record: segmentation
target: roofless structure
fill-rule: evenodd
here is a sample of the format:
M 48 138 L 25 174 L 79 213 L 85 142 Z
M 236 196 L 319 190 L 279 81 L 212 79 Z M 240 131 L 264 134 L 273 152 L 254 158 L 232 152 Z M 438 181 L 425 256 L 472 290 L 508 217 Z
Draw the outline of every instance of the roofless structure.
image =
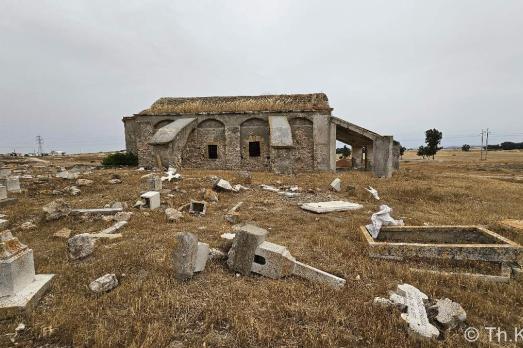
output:
M 351 145 L 353 150 L 353 167 L 371 169 L 378 176 L 390 177 L 399 160 L 399 151 L 394 151 L 392 136 L 383 136 L 333 116 L 327 97 L 324 93 L 307 94 L 181 98 L 160 98 L 147 109 L 137 114 L 123 118 L 127 151 L 137 154 L 140 166 L 155 167 L 166 167 L 170 165 L 178 167 L 234 170 L 271 171 L 279 173 L 291 173 L 303 171 L 332 170 L 336 169 L 336 140 Z

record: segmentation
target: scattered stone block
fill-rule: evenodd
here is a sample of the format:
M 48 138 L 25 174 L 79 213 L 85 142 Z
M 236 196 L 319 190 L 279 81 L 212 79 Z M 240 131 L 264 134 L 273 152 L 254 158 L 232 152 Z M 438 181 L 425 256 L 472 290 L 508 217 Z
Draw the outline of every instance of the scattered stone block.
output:
M 67 228 L 63 228 L 53 234 L 54 237 L 61 238 L 70 238 L 71 233 L 72 233 L 71 229 Z
M 70 172 L 66 170 L 56 174 L 56 177 L 59 178 L 70 180 L 74 180 L 78 178 L 79 177 L 79 173 L 77 172 Z
M 0 168 L 0 178 L 5 178 L 11 176 L 11 170 L 9 168 L 3 167 L 4 168 Z
M 337 178 L 333 180 L 330 185 L 331 189 L 337 192 L 340 192 L 341 190 L 341 179 Z
M 6 228 L 7 228 L 8 222 L 8 220 L 2 219 L 0 219 L 0 230 L 2 230 Z
M 67 244 L 69 253 L 69 257 L 73 260 L 77 260 L 82 259 L 90 255 L 94 252 L 95 242 L 93 238 L 88 234 L 84 233 L 85 234 L 79 234 L 75 236 L 68 239 Z
M 209 245 L 206 243 L 198 242 L 197 249 L 197 255 L 194 267 L 194 271 L 195 273 L 203 271 L 206 265 L 206 263 L 209 257 L 210 252 Z
M 183 213 L 176 209 L 172 208 L 167 208 L 165 211 L 166 217 L 168 222 L 175 222 L 179 220 L 183 217 Z
M 7 187 L 3 185 L 0 185 L 0 201 L 7 199 Z
M 227 262 L 228 266 L 232 271 L 240 273 L 243 275 L 248 275 L 250 274 L 254 259 L 256 250 L 261 243 L 263 243 L 268 233 L 267 230 L 251 224 L 247 224 L 240 226 L 234 237 L 232 246 L 228 254 L 228 258 Z
M 199 201 L 191 200 L 189 208 L 189 213 L 194 214 L 205 215 L 207 208 L 207 202 L 203 201 Z
M 20 228 L 23 230 L 28 230 L 35 229 L 37 227 L 35 223 L 32 221 L 26 221 L 20 225 Z
M 224 219 L 232 224 L 238 224 L 239 222 L 239 214 L 237 211 L 243 204 L 243 202 L 239 202 L 224 215 Z
M 146 179 L 146 190 L 149 191 L 158 191 L 162 190 L 162 182 L 161 178 L 157 175 L 153 175 L 155 174 L 151 175 Z
M 69 193 L 70 195 L 75 196 L 81 193 L 81 190 L 75 186 L 68 186 L 63 189 L 64 191 Z
M 50 282 L 54 275 L 51 274 L 35 275 L 33 253 L 31 249 L 19 242 L 17 238 L 13 237 L 10 231 L 5 231 L 0 233 L 0 320 L 7 319 L 22 314 L 30 312 L 50 286 Z
M 122 182 L 122 180 L 120 179 L 111 179 L 107 182 L 110 184 L 121 184 Z
M 119 283 L 117 278 L 115 274 L 107 274 L 103 276 L 98 278 L 90 283 L 89 286 L 90 290 L 96 293 L 101 293 L 109 291 L 113 289 L 118 286 Z
M 87 179 L 77 179 L 76 184 L 79 186 L 91 186 L 94 182 L 93 180 Z
M 434 319 L 446 329 L 451 329 L 457 327 L 458 325 L 466 320 L 467 316 L 465 311 L 460 304 L 453 301 L 447 298 L 437 300 L 436 304 L 429 309 L 437 310 L 437 314 Z
M 176 233 L 176 246 L 173 255 L 175 274 L 176 279 L 184 281 L 191 278 L 195 271 L 198 255 L 198 240 L 196 236 L 189 232 Z
M 46 214 L 46 219 L 47 221 L 56 220 L 69 215 L 72 211 L 69 205 L 62 199 L 57 199 L 44 206 L 42 209 Z
M 277 188 L 270 185 L 267 185 L 263 184 L 259 186 L 264 190 L 272 192 L 276 192 L 277 193 L 281 191 Z
M 132 212 L 117 212 L 112 219 L 115 221 L 119 222 L 122 221 L 129 221 L 131 218 L 133 214 Z
M 305 203 L 300 206 L 302 209 L 316 213 L 325 213 L 332 212 L 343 211 L 358 210 L 364 207 L 360 204 L 354 203 L 346 201 L 326 201 L 328 202 Z
M 160 208 L 161 203 L 160 198 L 160 193 L 155 191 L 149 191 L 141 195 L 141 197 L 145 202 L 144 206 L 142 207 L 152 210 Z
M 6 187 L 8 192 L 19 193 L 21 192 L 20 182 L 18 176 L 9 176 L 4 178 L 0 178 L 0 185 L 4 186 Z
M 236 177 L 236 181 L 241 183 L 244 184 L 251 184 L 252 182 L 252 176 L 250 172 L 246 171 L 238 171 Z
M 162 182 L 167 180 L 169 182 L 174 179 L 181 179 L 181 175 L 177 174 L 176 173 L 176 169 L 172 167 L 169 167 L 166 173 L 166 176 L 160 178 Z
M 218 193 L 210 189 L 202 189 L 201 194 L 202 197 L 204 201 L 213 202 L 218 202 L 219 198 L 218 197 Z
M 239 192 L 243 190 L 243 191 L 248 190 L 249 190 L 249 188 L 244 186 L 240 184 L 237 184 L 233 186 L 233 191 L 235 192 Z
M 218 190 L 227 191 L 233 191 L 233 188 L 231 184 L 227 181 L 223 179 L 219 179 L 214 185 L 214 189 Z

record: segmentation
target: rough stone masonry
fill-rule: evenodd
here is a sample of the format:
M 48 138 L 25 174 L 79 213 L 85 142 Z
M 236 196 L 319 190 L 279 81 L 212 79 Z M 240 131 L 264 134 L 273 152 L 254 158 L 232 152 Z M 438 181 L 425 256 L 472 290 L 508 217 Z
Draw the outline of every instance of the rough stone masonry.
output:
M 334 116 L 326 95 L 322 93 L 308 94 L 182 98 L 160 98 L 144 111 L 123 118 L 127 151 L 138 155 L 139 166 L 163 168 L 174 167 L 263 171 L 273 171 L 277 173 L 292 173 L 306 171 L 336 170 L 336 140 L 351 145 L 353 149 L 353 168 L 372 169 L 376 176 L 390 177 L 394 169 L 399 167 L 399 156 L 395 156 L 399 143 L 393 141 L 392 136 L 383 136 Z

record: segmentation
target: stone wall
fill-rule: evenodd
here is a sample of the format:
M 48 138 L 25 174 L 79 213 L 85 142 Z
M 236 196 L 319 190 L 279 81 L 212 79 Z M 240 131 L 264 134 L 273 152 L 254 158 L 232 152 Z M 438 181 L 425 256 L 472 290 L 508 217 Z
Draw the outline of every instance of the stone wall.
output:
M 165 156 L 177 157 L 174 152 L 181 156 L 181 167 L 193 168 L 226 169 L 233 170 L 242 169 L 258 171 L 272 170 L 285 172 L 289 172 L 289 167 L 294 172 L 329 169 L 329 115 L 316 112 L 290 112 L 284 115 L 289 117 L 293 139 L 293 148 L 270 148 L 270 130 L 267 118 L 272 115 L 281 116 L 281 113 L 245 113 L 241 114 L 185 115 L 181 116 L 171 115 L 160 116 L 140 115 L 124 119 L 126 135 L 127 149 L 134 149 L 139 158 L 139 166 L 152 167 L 157 165 L 159 153 L 163 166 L 166 162 Z M 169 145 L 164 148 L 158 147 L 155 151 L 148 143 L 158 129 L 180 117 L 196 117 L 198 126 L 187 135 L 187 143 L 181 144 L 183 151 L 176 150 L 176 146 Z M 249 142 L 260 141 L 260 157 L 249 156 Z M 218 145 L 218 159 L 210 159 L 208 155 L 208 145 Z M 168 162 L 174 164 L 174 159 Z M 318 137 L 327 137 L 319 140 Z
M 314 160 L 314 149 L 313 127 L 313 123 L 310 119 L 303 117 L 295 117 L 289 121 L 291 128 L 294 145 L 292 151 L 293 167 L 295 172 L 310 171 L 315 169 Z

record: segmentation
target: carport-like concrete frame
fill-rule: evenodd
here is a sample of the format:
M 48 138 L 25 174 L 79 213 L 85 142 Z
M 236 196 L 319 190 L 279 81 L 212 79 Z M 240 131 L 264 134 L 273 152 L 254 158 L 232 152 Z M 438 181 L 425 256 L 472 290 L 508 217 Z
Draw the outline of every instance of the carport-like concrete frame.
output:
M 393 136 L 383 136 L 351 123 L 337 117 L 331 116 L 331 168 L 335 169 L 336 163 L 336 140 L 337 140 L 352 146 L 352 160 L 353 168 L 357 169 L 361 168 L 366 170 L 372 168 L 373 173 L 379 177 L 391 177 L 394 169 L 393 163 L 395 159 L 393 157 Z

